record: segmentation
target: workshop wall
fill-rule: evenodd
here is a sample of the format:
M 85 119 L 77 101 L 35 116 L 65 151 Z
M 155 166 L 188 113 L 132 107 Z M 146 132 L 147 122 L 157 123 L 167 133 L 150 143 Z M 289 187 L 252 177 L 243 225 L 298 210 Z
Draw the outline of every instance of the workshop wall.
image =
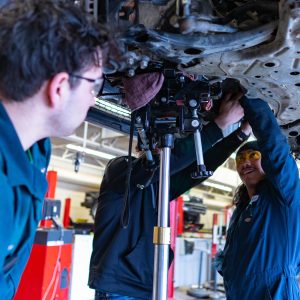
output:
M 73 221 L 84 220 L 87 222 L 93 222 L 93 220 L 89 213 L 89 209 L 86 208 L 81 206 L 81 203 L 84 201 L 85 197 L 85 193 L 84 191 L 76 190 L 76 186 L 70 185 L 72 186 L 67 186 L 64 184 L 58 183 L 58 185 L 56 189 L 56 199 L 61 200 L 62 205 L 61 208 L 61 219 L 63 219 L 65 200 L 67 198 L 71 198 L 71 203 L 70 216 Z
M 61 219 L 63 218 L 65 202 L 65 198 L 71 198 L 71 203 L 70 216 L 74 222 L 80 220 L 88 222 L 94 222 L 90 214 L 90 210 L 80 205 L 85 200 L 85 191 L 92 191 L 89 189 L 83 188 L 83 186 L 78 185 L 69 183 L 58 179 L 55 198 L 61 201 Z M 213 214 L 217 213 L 223 216 L 224 209 L 221 206 L 220 208 L 210 207 L 211 201 L 220 201 L 220 199 L 216 200 L 216 199 L 212 200 L 208 199 L 207 200 L 204 193 L 199 194 L 199 191 L 195 191 L 191 190 L 191 194 L 200 196 L 202 197 L 206 205 L 206 201 L 208 201 L 208 209 L 205 215 L 201 215 L 201 223 L 203 223 L 205 228 L 212 228 L 212 224 Z M 221 199 L 226 202 L 227 198 L 226 200 Z

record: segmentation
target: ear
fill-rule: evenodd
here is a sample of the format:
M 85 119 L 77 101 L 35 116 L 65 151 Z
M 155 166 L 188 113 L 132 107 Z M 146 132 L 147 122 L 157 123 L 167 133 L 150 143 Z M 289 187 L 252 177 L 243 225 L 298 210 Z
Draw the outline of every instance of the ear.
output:
M 48 97 L 48 103 L 52 108 L 56 108 L 59 109 L 65 105 L 66 101 L 69 97 L 70 92 L 69 75 L 68 73 L 64 72 L 60 72 L 50 79 L 48 85 L 47 91 Z

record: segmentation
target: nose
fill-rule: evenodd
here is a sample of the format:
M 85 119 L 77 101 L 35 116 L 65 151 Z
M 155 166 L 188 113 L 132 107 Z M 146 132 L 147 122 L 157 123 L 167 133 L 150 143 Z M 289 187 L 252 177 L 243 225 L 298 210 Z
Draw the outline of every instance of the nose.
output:
M 251 165 L 251 161 L 249 159 L 245 159 L 243 163 L 242 162 L 241 167 L 242 169 Z
M 242 166 L 242 169 L 246 168 L 252 165 L 250 160 L 249 159 L 245 159 L 244 163 L 243 161 L 241 168 Z

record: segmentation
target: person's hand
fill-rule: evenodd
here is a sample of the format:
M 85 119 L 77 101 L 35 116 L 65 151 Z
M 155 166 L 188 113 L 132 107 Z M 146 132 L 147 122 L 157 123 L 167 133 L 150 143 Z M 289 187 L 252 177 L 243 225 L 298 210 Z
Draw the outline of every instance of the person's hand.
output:
M 240 129 L 244 134 L 248 136 L 252 133 L 252 129 L 248 121 L 247 122 L 246 120 L 242 122 L 240 128 Z
M 244 111 L 242 107 L 239 102 L 239 101 L 243 96 L 243 92 L 242 94 L 241 92 L 234 95 L 230 93 L 226 94 L 224 98 L 221 103 L 219 113 L 217 117 L 216 117 L 214 121 L 220 129 L 224 130 L 224 129 L 230 125 L 231 125 L 240 121 L 244 115 Z

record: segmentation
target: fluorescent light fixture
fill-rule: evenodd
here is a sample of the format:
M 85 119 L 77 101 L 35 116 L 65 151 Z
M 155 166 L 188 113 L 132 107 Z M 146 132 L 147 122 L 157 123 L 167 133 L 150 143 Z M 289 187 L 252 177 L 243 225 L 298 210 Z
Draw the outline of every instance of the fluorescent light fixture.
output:
M 228 192 L 232 192 L 232 188 L 229 187 L 221 184 L 211 182 L 207 181 L 205 181 L 201 183 L 206 186 L 211 187 L 222 190 Z
M 71 144 L 67 144 L 66 147 L 68 149 L 73 150 L 78 152 L 82 152 L 90 155 L 105 159 L 109 160 L 114 158 L 117 156 L 103 152 L 87 148 L 85 148 L 81 146 Z
M 204 198 L 203 201 L 203 203 L 209 206 L 211 206 L 223 208 L 227 207 L 231 205 L 231 203 L 225 201 L 221 201 L 215 200 Z
M 252 134 L 251 135 L 247 141 L 248 142 L 252 141 L 256 141 L 257 140 L 255 136 Z
M 105 99 L 95 98 L 95 104 L 100 107 L 107 111 L 110 111 L 117 114 L 130 119 L 131 115 L 131 111 L 120 105 L 115 104 L 109 101 L 103 100 Z

